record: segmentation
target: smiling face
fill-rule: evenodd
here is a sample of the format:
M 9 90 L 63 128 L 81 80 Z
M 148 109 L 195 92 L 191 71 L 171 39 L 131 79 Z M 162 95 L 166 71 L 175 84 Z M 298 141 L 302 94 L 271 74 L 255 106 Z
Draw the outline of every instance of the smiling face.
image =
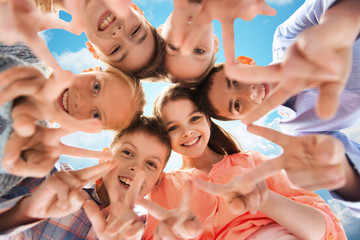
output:
M 210 138 L 210 130 L 209 123 L 205 115 L 199 111 L 193 102 L 187 99 L 180 99 L 176 100 L 171 100 L 166 103 L 161 111 L 162 121 L 165 125 L 171 140 L 171 145 L 173 150 L 181 155 L 194 158 L 199 157 L 204 153 Z
M 116 146 L 112 149 L 113 155 L 113 160 L 118 162 L 119 170 L 118 177 L 121 188 L 121 195 L 123 199 L 132 182 L 135 178 L 136 174 L 141 170 L 144 172 L 145 180 L 139 194 L 140 198 L 151 192 L 159 178 L 165 165 L 169 152 L 169 147 L 165 145 L 156 137 L 140 130 L 135 132 L 126 134 L 121 137 L 116 144 Z M 108 179 L 106 175 L 103 180 L 106 186 Z
M 112 74 L 104 72 L 88 72 L 90 73 L 78 74 L 74 82 L 59 98 L 59 104 L 61 109 L 62 109 L 72 116 L 78 119 L 87 119 L 94 118 L 99 119 L 102 124 L 103 128 L 117 128 L 120 126 L 126 125 L 131 118 L 129 118 L 133 111 L 133 102 L 132 91 L 128 83 L 124 80 Z
M 185 55 L 181 53 L 179 47 L 172 44 L 171 23 L 172 18 L 174 14 L 171 14 L 166 21 L 161 32 L 161 34 L 166 41 L 166 55 L 165 64 L 167 69 L 171 75 L 180 80 L 185 79 L 196 79 L 203 75 L 210 67 L 209 67 L 212 63 L 217 51 L 219 42 L 214 32 L 213 26 L 211 23 L 208 28 L 205 32 L 204 32 L 193 50 L 190 55 Z
M 225 75 L 223 69 L 213 74 L 213 84 L 208 92 L 208 96 L 210 103 L 215 110 L 217 115 L 229 119 L 239 119 L 243 118 L 252 110 L 260 104 L 261 104 L 268 94 L 273 86 L 268 84 L 246 84 L 233 80 L 228 79 Z
M 86 27 L 86 34 L 97 55 L 113 66 L 130 72 L 134 72 L 148 65 L 155 53 L 155 41 L 150 26 L 145 20 L 143 16 L 131 8 L 129 15 L 126 19 L 119 19 L 110 11 L 102 1 L 98 0 L 91 0 L 86 3 L 84 11 Z

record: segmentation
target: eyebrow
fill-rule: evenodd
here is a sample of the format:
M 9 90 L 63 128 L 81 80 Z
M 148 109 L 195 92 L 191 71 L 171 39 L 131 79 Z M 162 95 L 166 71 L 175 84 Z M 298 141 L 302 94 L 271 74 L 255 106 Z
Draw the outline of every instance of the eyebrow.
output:
M 231 87 L 231 82 L 227 77 L 225 78 L 227 83 L 227 88 L 230 89 Z
M 121 56 L 122 57 L 114 62 L 117 62 L 118 63 L 123 61 L 127 58 L 128 54 L 128 52 L 126 52 Z M 135 43 L 140 44 L 145 40 L 147 36 L 147 32 L 145 32 L 145 35 L 139 39 L 139 40 Z
M 190 116 L 197 112 L 202 113 L 202 112 L 198 110 L 195 110 L 188 115 L 189 116 Z M 175 121 L 170 121 L 169 123 L 168 121 L 165 125 L 165 127 L 173 123 Z

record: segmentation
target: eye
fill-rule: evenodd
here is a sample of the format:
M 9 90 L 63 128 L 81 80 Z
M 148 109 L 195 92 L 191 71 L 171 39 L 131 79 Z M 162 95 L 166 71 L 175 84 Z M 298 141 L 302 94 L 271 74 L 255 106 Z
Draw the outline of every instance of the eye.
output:
M 122 153 L 128 157 L 133 157 L 133 155 L 131 151 L 125 149 L 121 151 Z
M 199 48 L 195 48 L 194 51 L 195 54 L 199 54 L 200 55 L 206 52 L 205 51 L 205 50 Z
M 98 93 L 100 90 L 100 83 L 97 81 L 95 81 L 93 86 L 94 94 Z
M 136 35 L 139 31 L 141 27 L 141 25 L 140 25 L 132 32 L 131 36 L 132 36 Z
M 240 84 L 236 81 L 234 80 L 233 79 L 232 84 L 234 87 L 238 87 L 239 85 Z
M 158 168 L 156 164 L 155 163 L 151 161 L 147 161 L 146 164 L 149 166 L 151 166 L 149 167 L 156 170 Z
M 170 132 L 174 131 L 178 128 L 175 126 L 171 126 L 170 129 L 169 127 L 167 131 Z
M 240 105 L 239 100 L 235 100 L 237 101 L 234 101 L 234 108 L 238 113 L 240 109 Z
M 178 51 L 179 49 L 173 45 L 172 44 L 168 44 L 168 46 L 170 49 L 174 51 Z
M 116 46 L 118 47 L 115 47 L 113 51 L 112 51 L 110 55 L 114 55 L 115 54 L 119 51 L 121 47 L 120 46 Z
M 100 113 L 98 111 L 94 110 L 93 113 L 93 118 L 98 119 L 100 120 L 101 118 L 100 117 Z
M 190 122 L 194 122 L 201 118 L 200 116 L 195 116 L 191 118 L 190 121 Z

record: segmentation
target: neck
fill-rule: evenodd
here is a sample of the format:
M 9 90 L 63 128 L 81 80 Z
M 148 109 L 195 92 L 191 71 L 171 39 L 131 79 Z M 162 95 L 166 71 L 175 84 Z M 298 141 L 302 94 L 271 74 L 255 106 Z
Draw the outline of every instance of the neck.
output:
M 224 156 L 215 152 L 208 147 L 206 147 L 206 148 L 202 155 L 198 157 L 193 158 L 185 156 L 182 156 L 183 163 L 181 169 L 188 169 L 195 168 L 207 174 L 209 173 L 211 169 L 213 164 L 215 164 L 219 162 L 223 159 Z

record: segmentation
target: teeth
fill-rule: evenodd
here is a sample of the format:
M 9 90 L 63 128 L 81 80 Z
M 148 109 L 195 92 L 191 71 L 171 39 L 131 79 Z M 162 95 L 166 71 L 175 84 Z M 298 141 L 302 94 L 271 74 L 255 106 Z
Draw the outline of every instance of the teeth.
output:
M 266 92 L 265 85 L 263 84 L 261 85 L 262 89 L 262 95 L 261 99 L 263 100 L 265 98 Z
M 196 137 L 198 138 L 194 138 L 192 141 L 182 144 L 185 146 L 190 146 L 195 144 L 199 139 L 199 137 Z
M 102 30 L 106 29 L 106 28 L 110 23 L 114 21 L 115 17 L 110 11 L 102 20 L 99 27 L 101 31 Z
M 131 180 L 127 178 L 118 176 L 120 177 L 118 177 L 119 181 L 122 181 L 120 182 L 124 183 L 130 187 L 131 185 L 132 180 Z
M 68 112 L 68 98 L 69 92 L 70 91 L 66 90 L 63 95 L 63 101 L 62 101 L 64 109 Z

